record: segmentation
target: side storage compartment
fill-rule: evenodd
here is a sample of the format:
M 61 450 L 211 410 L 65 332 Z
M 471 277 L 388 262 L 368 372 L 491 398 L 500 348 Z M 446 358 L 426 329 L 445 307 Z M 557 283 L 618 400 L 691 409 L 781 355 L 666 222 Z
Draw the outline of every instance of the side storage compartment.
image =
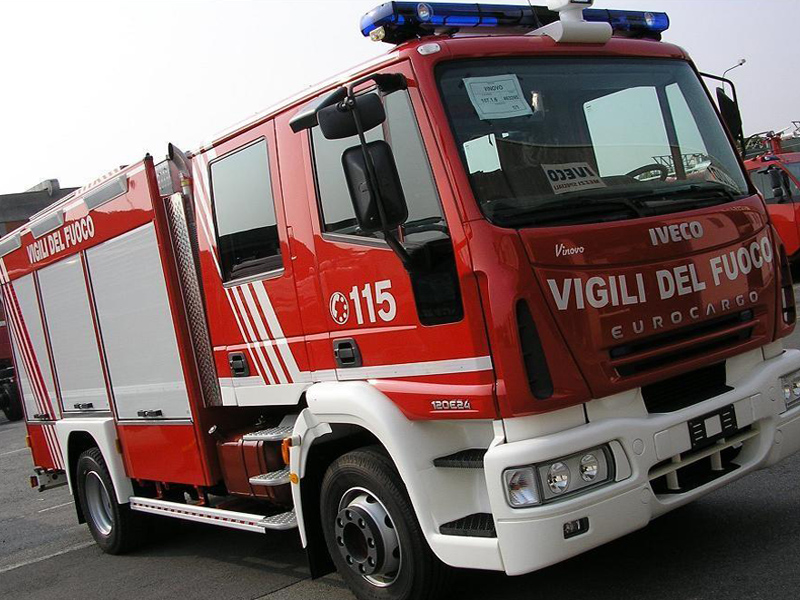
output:
M 86 257 L 113 398 L 119 424 L 118 428 L 129 477 L 150 480 L 201 485 L 205 484 L 201 455 L 193 423 L 190 405 L 154 225 L 149 223 L 87 250 Z
M 67 412 L 109 411 L 110 405 L 85 278 L 82 255 L 78 254 L 60 261 L 39 271 L 38 275 L 43 308 L 47 324 L 57 379 L 61 395 L 62 409 Z

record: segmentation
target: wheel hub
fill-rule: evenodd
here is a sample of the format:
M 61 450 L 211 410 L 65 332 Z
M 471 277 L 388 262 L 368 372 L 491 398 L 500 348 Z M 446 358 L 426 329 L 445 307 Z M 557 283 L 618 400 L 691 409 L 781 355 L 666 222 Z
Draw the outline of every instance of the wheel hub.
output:
M 398 537 L 392 520 L 385 508 L 375 496 L 365 490 L 358 489 L 349 491 L 343 496 L 334 526 L 335 538 L 339 552 L 350 569 L 377 586 L 388 586 L 395 580 L 400 567 L 400 549 Z
M 104 483 L 96 472 L 92 471 L 87 474 L 84 487 L 86 495 L 87 506 L 91 519 L 100 533 L 105 536 L 111 533 L 113 526 L 113 511 L 109 494 Z

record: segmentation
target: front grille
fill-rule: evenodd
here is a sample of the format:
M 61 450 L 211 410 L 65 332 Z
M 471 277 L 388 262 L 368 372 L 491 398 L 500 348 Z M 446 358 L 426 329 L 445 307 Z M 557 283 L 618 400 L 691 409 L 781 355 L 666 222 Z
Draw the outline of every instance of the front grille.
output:
M 744 447 L 750 444 L 757 444 L 758 431 L 748 426 L 721 439 L 711 446 L 695 449 L 668 459 L 654 466 L 649 473 L 650 486 L 657 497 L 685 494 L 705 485 L 738 469 Z
M 667 413 L 676 411 L 720 395 L 734 389 L 726 384 L 726 366 L 723 362 L 642 387 L 642 394 L 645 405 L 649 413 Z
M 609 352 L 611 363 L 621 377 L 628 377 L 636 375 L 699 355 L 722 349 L 749 340 L 755 327 L 753 310 L 749 310 L 706 321 L 702 323 L 667 333 L 649 337 L 645 339 L 611 348 Z M 702 341 L 695 342 L 699 338 L 706 338 Z

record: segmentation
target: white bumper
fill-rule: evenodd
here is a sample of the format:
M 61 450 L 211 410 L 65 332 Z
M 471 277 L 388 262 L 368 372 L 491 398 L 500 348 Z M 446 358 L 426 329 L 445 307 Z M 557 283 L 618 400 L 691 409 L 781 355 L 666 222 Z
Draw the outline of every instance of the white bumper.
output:
M 641 528 L 653 519 L 755 470 L 769 466 L 800 450 L 800 406 L 786 412 L 779 377 L 800 368 L 800 351 L 790 350 L 779 356 L 758 364 L 746 379 L 733 390 L 712 399 L 673 413 L 634 418 L 607 419 L 554 434 L 492 447 L 484 457 L 485 472 L 492 513 L 495 519 L 499 552 L 505 572 L 510 575 L 524 574 L 564 560 Z M 734 404 L 738 429 L 750 427 L 754 435 L 746 441 L 737 459 L 738 469 L 685 493 L 655 495 L 650 484 L 650 472 L 653 467 L 691 449 L 687 421 L 707 415 Z M 507 504 L 501 474 L 508 468 L 546 462 L 607 443 L 615 447 L 616 481 L 577 497 L 533 508 L 514 509 Z M 568 539 L 564 538 L 564 523 L 588 517 L 589 527 L 585 534 Z

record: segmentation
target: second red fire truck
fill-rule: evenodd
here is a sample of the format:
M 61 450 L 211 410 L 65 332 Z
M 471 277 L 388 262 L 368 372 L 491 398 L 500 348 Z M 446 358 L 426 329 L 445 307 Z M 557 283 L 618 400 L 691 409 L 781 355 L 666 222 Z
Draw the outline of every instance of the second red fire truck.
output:
M 385 56 L 272 109 L 186 155 L 172 146 L 165 162 L 146 158 L 86 186 L 0 240 L 0 275 L 36 472 L 32 483 L 42 489 L 69 481 L 78 515 L 106 553 L 122 554 L 141 540 L 145 513 L 256 532 L 296 528 L 316 576 L 335 566 L 359 598 L 431 599 L 441 592 L 450 567 L 493 570 L 517 575 L 543 568 L 643 527 L 652 519 L 796 452 L 800 446 L 800 352 L 784 349 L 781 341 L 795 326 L 795 306 L 786 253 L 691 60 L 682 49 L 660 41 L 667 15 L 591 9 L 592 0 L 554 0 L 546 7 L 388 2 L 362 18 L 363 34 L 394 45 Z
M 771 133 L 766 136 L 764 143 L 764 151 L 746 161 L 745 166 L 753 182 L 766 201 L 771 219 L 786 249 L 790 261 L 794 266 L 800 258 L 800 143 L 800 139 L 794 137 L 784 140 L 780 133 Z M 799 128 L 800 123 L 794 123 Z

